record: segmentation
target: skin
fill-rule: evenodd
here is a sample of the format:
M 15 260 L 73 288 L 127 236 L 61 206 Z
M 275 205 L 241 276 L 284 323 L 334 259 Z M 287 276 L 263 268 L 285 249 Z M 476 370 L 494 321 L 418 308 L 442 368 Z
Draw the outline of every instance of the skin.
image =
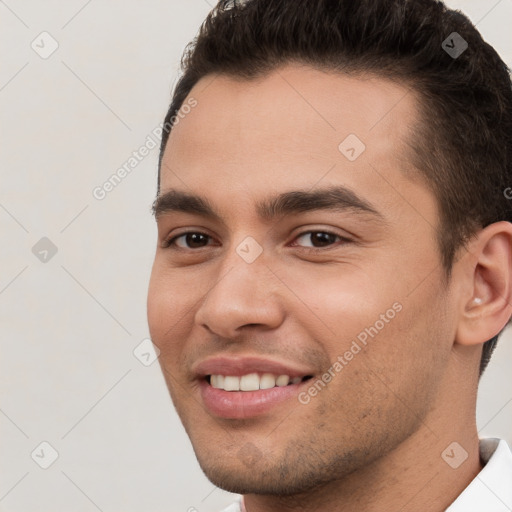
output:
M 411 125 L 418 120 L 416 95 L 404 86 L 373 75 L 345 76 L 294 64 L 282 67 L 257 80 L 238 81 L 226 76 L 205 76 L 190 93 L 198 105 L 173 128 L 162 159 L 161 192 L 174 188 L 203 195 L 221 213 L 222 222 L 185 212 L 158 215 L 158 244 L 148 292 L 148 321 L 153 342 L 160 348 L 160 364 L 173 401 L 205 474 L 215 485 L 242 494 L 249 512 L 320 510 L 345 511 L 410 510 L 443 511 L 480 471 L 475 413 L 481 344 L 499 332 L 511 316 L 512 224 L 500 221 L 482 230 L 458 256 L 450 282 L 446 282 L 435 237 L 439 216 L 436 199 L 412 169 L 405 144 Z M 217 418 L 205 411 L 192 369 L 199 360 L 218 355 L 258 355 L 307 366 L 318 379 L 349 347 L 359 333 L 373 324 L 397 301 L 403 308 L 306 406 L 292 398 L 269 413 L 243 420 Z M 348 186 L 382 213 L 385 224 L 351 212 L 314 211 L 263 222 L 256 214 L 254 203 L 272 194 L 293 190 L 312 190 L 335 184 Z M 352 163 L 337 148 L 349 133 L 357 134 L 367 149 Z M 258 241 L 264 252 L 248 265 L 235 250 L 248 235 Z M 188 246 L 183 236 L 175 249 L 162 247 L 165 238 L 190 231 L 210 236 L 200 246 Z M 454 440 L 465 449 L 469 457 L 455 470 L 440 455 Z M 314 233 L 326 231 L 357 241 L 348 243 L 336 237 L 313 253 Z

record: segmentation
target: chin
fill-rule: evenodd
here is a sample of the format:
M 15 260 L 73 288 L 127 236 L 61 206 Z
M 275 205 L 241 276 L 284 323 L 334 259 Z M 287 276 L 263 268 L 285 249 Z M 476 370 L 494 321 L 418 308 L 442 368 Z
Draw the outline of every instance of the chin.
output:
M 236 456 L 227 459 L 225 454 L 211 454 L 207 457 L 198 457 L 199 464 L 206 477 L 216 486 L 228 492 L 245 495 L 250 494 L 285 497 L 300 495 L 320 488 L 351 473 L 355 469 L 349 462 L 350 457 L 344 460 L 338 460 L 336 464 L 324 465 L 319 460 L 313 461 L 311 456 L 306 458 L 309 460 L 297 460 L 296 455 L 286 456 L 280 460 L 270 455 L 268 459 L 262 455 L 256 460 L 247 461 L 243 458 L 251 456 L 249 448 L 242 447 Z M 245 448 L 247 453 L 243 453 Z
M 256 468 L 251 470 L 246 469 L 244 470 L 214 467 L 206 467 L 200 466 L 208 479 L 216 486 L 226 491 L 237 494 L 251 494 L 281 496 L 289 496 L 308 490 L 302 486 L 292 485 L 287 481 L 281 479 L 275 475 L 262 474 Z

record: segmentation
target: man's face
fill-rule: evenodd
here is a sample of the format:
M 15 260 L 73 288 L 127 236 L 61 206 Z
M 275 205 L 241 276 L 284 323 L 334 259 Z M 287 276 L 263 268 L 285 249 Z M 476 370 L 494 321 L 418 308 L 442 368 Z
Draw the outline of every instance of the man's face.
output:
M 422 426 L 437 401 L 454 335 L 454 308 L 446 289 L 435 234 L 439 222 L 435 196 L 419 181 L 413 181 L 404 143 L 417 116 L 415 96 L 405 88 L 377 77 L 352 77 L 289 65 L 254 81 L 239 81 L 223 76 L 205 76 L 188 95 L 197 102 L 173 129 L 164 154 L 161 172 L 161 197 L 171 190 L 199 196 L 218 214 L 218 218 L 191 206 L 193 202 L 162 201 L 157 209 L 158 245 L 148 295 L 148 319 L 152 340 L 162 351 L 159 359 L 171 396 L 204 472 L 217 485 L 237 493 L 292 494 L 338 479 L 394 449 Z M 305 193 L 293 195 L 269 208 L 271 200 L 294 191 Z M 326 192 L 336 186 L 341 195 Z M 169 247 L 164 247 L 166 239 L 175 239 Z M 325 206 L 333 201 L 339 208 Z

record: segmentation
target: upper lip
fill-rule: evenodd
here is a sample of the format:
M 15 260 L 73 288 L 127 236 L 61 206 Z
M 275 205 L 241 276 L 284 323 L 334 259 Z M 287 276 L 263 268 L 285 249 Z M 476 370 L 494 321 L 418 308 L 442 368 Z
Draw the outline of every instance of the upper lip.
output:
M 287 375 L 291 378 L 308 376 L 312 374 L 311 370 L 297 364 L 286 363 L 259 357 L 249 356 L 251 357 L 213 357 L 202 361 L 194 367 L 194 373 L 201 378 L 210 375 L 241 376 L 252 373 L 270 373 L 276 375 Z

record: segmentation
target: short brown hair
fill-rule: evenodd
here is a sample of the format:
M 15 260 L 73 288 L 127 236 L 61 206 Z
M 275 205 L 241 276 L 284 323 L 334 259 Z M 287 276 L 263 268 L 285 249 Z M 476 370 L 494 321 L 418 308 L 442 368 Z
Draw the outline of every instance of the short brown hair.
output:
M 512 184 L 512 90 L 509 69 L 492 47 L 486 43 L 468 18 L 460 12 L 448 9 L 440 0 L 220 0 L 204 21 L 198 35 L 187 47 L 182 59 L 182 75 L 177 83 L 165 121 L 160 150 L 158 193 L 162 158 L 173 120 L 194 85 L 206 75 L 217 73 L 248 80 L 265 74 L 280 66 L 293 61 L 347 73 L 369 72 L 398 81 L 415 90 L 421 99 L 422 119 L 412 130 L 411 158 L 421 177 L 437 198 L 441 219 L 437 239 L 447 282 L 458 250 L 483 227 L 501 220 L 512 221 L 511 202 L 503 192 Z M 488 363 L 500 333 L 484 344 L 480 368 L 480 376 Z

